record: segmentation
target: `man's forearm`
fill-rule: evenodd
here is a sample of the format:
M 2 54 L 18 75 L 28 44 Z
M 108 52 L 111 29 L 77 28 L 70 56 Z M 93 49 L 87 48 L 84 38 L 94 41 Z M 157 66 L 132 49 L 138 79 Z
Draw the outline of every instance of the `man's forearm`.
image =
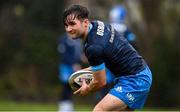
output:
M 89 86 L 89 92 L 93 92 L 98 90 L 104 87 L 106 84 L 101 84 L 97 81 L 96 80 L 92 80 L 88 86 Z

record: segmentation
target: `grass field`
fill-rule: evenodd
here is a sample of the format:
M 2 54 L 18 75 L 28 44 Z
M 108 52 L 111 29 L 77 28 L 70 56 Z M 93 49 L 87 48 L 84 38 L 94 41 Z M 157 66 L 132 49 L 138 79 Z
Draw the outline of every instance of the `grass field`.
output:
M 48 112 L 52 111 L 52 112 L 56 111 L 57 112 L 58 107 L 57 107 L 58 105 L 54 103 L 36 103 L 22 102 L 6 101 L 0 101 L 0 112 L 3 111 L 7 111 L 5 112 L 11 111 L 16 112 L 14 111 L 18 112 L 20 111 L 22 112 L 29 111 L 27 112 L 31 111 L 35 112 L 36 111 Z M 75 111 L 79 111 L 83 112 L 92 111 L 93 107 L 92 105 L 84 104 L 75 104 Z M 140 111 L 147 111 L 145 112 L 150 111 L 148 112 L 153 111 L 170 111 L 168 112 L 175 111 L 180 112 L 180 109 L 158 109 L 146 108 Z M 136 112 L 139 112 L 137 109 Z
M 54 103 L 49 104 L 45 103 L 35 103 L 21 102 L 5 101 L 0 101 L 0 111 L 44 111 L 42 112 L 47 111 L 57 111 L 58 107 L 57 108 L 57 104 L 52 104 Z M 92 106 L 79 104 L 75 104 L 75 111 L 88 111 L 92 110 Z

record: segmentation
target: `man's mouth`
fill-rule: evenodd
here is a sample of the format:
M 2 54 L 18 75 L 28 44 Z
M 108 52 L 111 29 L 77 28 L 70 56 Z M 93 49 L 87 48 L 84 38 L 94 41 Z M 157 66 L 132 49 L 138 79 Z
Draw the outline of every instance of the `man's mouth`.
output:
M 72 35 L 76 33 L 74 32 L 67 32 Z

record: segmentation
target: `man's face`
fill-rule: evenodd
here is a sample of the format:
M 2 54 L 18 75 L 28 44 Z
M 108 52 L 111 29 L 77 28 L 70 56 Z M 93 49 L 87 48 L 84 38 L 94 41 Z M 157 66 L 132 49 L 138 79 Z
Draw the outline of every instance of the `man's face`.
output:
M 67 20 L 65 24 L 65 29 L 69 37 L 73 38 L 71 39 L 83 38 L 84 33 L 85 35 L 85 29 L 86 31 L 85 27 L 86 28 L 85 26 L 87 26 L 85 22 L 83 21 L 85 20 L 80 20 L 74 17 L 74 15 L 69 15 L 68 17 L 67 15 Z

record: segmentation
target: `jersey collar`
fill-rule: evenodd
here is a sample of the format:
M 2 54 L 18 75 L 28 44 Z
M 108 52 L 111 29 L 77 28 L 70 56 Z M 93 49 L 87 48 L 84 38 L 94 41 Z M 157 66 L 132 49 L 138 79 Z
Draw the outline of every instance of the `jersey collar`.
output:
M 88 27 L 88 35 L 93 27 L 93 25 L 91 23 L 89 23 L 89 27 Z M 84 47 L 86 47 L 87 46 L 87 37 L 86 40 L 84 41 Z M 88 36 L 87 36 L 88 37 Z
M 92 27 L 93 27 L 91 23 L 89 24 L 88 33 L 91 31 Z

